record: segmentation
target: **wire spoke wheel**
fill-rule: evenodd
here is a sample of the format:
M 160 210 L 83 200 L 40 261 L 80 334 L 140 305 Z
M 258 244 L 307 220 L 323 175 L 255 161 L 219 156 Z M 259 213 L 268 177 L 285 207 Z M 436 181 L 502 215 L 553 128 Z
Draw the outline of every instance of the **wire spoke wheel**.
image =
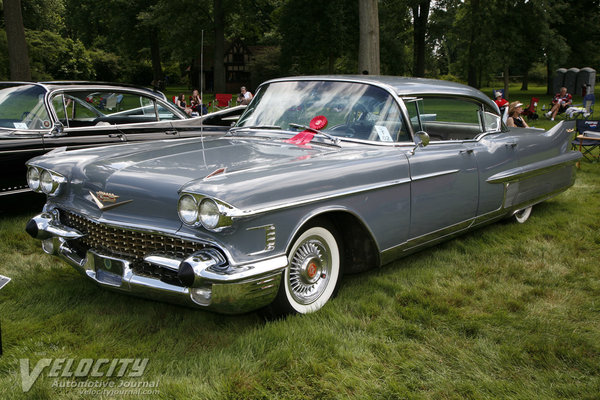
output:
M 320 226 L 315 226 L 306 230 L 296 239 L 289 253 L 289 264 L 283 276 L 281 295 L 279 300 L 284 303 L 284 308 L 295 313 L 308 313 L 316 311 L 324 306 L 329 299 L 333 296 L 337 288 L 340 276 L 340 250 L 335 237 L 331 230 Z

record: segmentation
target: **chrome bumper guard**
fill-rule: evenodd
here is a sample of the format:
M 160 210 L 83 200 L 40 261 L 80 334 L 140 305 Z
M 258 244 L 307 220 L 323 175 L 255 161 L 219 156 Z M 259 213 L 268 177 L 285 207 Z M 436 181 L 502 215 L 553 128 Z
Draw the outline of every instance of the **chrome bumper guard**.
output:
M 60 223 L 57 210 L 40 214 L 32 218 L 27 225 L 26 230 L 31 236 L 42 241 L 42 247 L 45 252 L 62 258 L 84 275 L 101 286 L 109 289 L 152 299 L 171 302 L 230 314 L 247 312 L 268 305 L 274 300 L 279 288 L 281 273 L 288 263 L 285 255 L 239 266 L 228 266 L 219 251 L 208 249 L 202 250 L 183 260 L 164 255 L 154 254 L 144 257 L 144 261 L 177 272 L 180 279 L 186 286 L 173 285 L 151 276 L 137 274 L 133 271 L 129 260 L 102 254 L 91 248 L 83 258 L 73 249 L 70 241 L 82 238 L 84 234 Z

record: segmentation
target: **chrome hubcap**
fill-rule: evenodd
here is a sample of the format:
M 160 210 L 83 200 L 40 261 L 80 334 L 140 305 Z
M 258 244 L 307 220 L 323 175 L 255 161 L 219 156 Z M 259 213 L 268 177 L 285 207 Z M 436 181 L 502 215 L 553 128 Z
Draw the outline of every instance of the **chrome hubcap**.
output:
M 289 283 L 292 297 L 299 303 L 305 305 L 310 304 L 319 298 L 328 285 L 329 279 L 331 272 L 331 258 L 329 248 L 320 240 L 316 238 L 309 238 L 300 245 L 296 250 L 291 260 L 289 272 Z

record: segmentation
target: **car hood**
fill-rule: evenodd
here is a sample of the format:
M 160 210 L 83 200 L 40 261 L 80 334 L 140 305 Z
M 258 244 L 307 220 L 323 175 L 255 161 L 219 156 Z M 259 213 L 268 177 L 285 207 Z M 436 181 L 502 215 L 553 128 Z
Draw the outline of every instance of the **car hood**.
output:
M 358 146 L 344 150 L 338 147 L 316 143 L 305 146 L 298 146 L 279 140 L 223 137 L 218 139 L 164 141 L 72 151 L 55 151 L 33 159 L 28 163 L 51 169 L 67 177 L 69 184 L 64 192 L 51 201 L 77 211 L 102 219 L 140 226 L 160 224 L 163 229 L 176 230 L 179 226 L 177 203 L 180 191 L 193 192 L 215 197 L 239 208 L 248 208 L 259 203 L 263 206 L 277 198 L 287 197 L 293 187 L 300 188 L 306 186 L 306 193 L 322 190 L 323 185 L 309 185 L 308 182 L 331 181 L 344 171 L 332 169 L 330 163 L 332 159 L 342 159 L 351 164 L 363 158 Z M 103 201 L 101 192 L 117 197 L 114 203 L 104 202 L 104 210 L 93 197 Z

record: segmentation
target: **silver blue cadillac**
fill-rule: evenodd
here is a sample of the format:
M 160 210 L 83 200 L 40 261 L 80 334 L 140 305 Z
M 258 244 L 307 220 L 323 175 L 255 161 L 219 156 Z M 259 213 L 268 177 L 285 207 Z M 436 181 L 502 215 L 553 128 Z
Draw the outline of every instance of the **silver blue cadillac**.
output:
M 27 175 L 29 187 L 48 196 L 42 213 L 31 219 L 25 230 L 40 241 L 45 252 L 61 257 L 91 280 L 108 289 L 228 313 L 239 313 L 266 307 L 274 313 L 309 313 L 320 309 L 334 296 L 344 274 L 367 270 L 488 223 L 511 217 L 522 223 L 530 216 L 532 206 L 564 191 L 575 182 L 574 165 L 581 154 L 569 150 L 571 126 L 564 122 L 549 131 L 523 128 L 506 129 L 496 105 L 480 91 L 460 84 L 426 79 L 357 76 L 279 78 L 262 84 L 236 125 L 223 136 L 151 142 L 69 151 L 59 149 L 29 161 Z

